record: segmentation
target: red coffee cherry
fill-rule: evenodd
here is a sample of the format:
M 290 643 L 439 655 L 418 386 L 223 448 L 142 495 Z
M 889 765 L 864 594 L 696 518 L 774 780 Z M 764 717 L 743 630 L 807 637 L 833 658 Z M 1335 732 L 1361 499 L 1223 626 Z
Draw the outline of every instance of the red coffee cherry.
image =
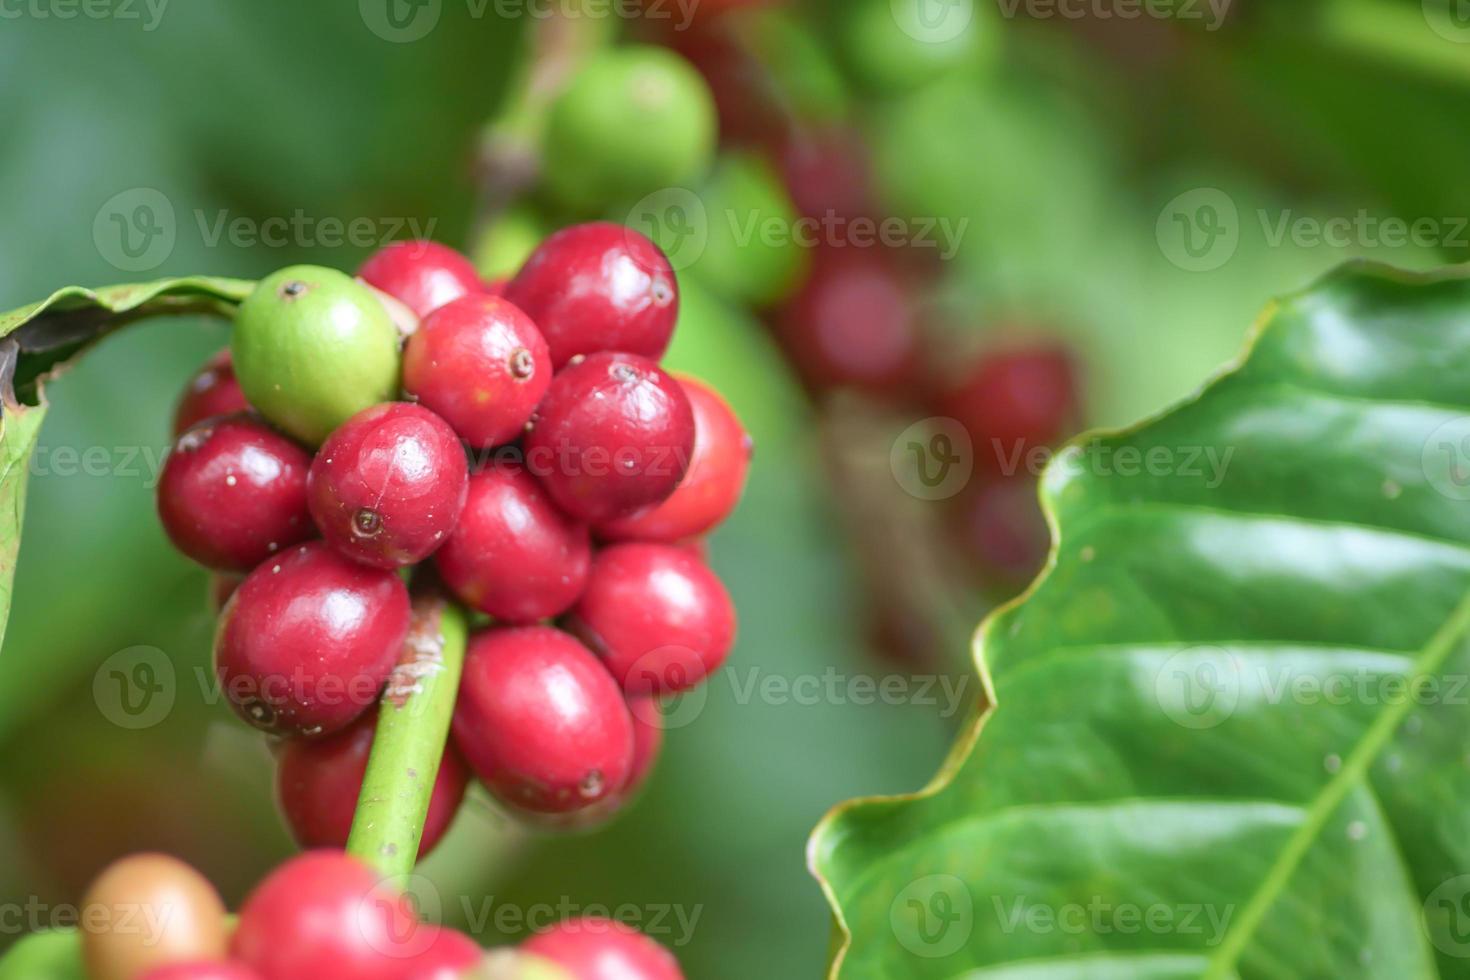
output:
M 468 498 L 456 528 L 434 557 L 444 581 L 465 603 L 508 624 L 530 623 L 558 615 L 571 607 L 583 590 L 591 564 L 590 536 L 586 526 L 565 515 L 552 501 L 544 488 L 518 465 L 497 462 L 470 476 Z
M 706 534 L 732 514 L 742 495 L 754 444 L 729 406 L 714 389 L 694 378 L 679 375 L 677 379 L 690 402 L 695 422 L 695 440 L 688 471 L 669 498 L 651 509 L 597 527 L 598 536 L 608 540 L 650 540 L 670 543 Z
M 413 957 L 402 976 L 403 980 L 465 980 L 479 975 L 471 972 L 484 958 L 485 952 L 468 936 L 450 928 L 426 925 L 421 927 L 428 936 L 428 948 L 422 953 Z M 496 975 L 491 974 L 484 980 L 497 980 Z
M 579 980 L 683 980 L 684 976 L 673 954 L 656 941 L 627 925 L 604 918 L 588 916 L 565 921 L 526 940 L 519 948 L 550 960 L 566 968 Z
M 960 381 L 943 394 L 937 410 L 961 423 L 973 439 L 977 467 L 994 474 L 1003 472 L 1011 462 L 1025 466 L 1029 451 L 1057 444 L 1077 426 L 1080 413 L 1077 368 L 1071 352 L 1058 344 L 1039 343 L 991 352 L 979 359 Z
M 588 807 L 615 793 L 626 783 L 633 761 L 633 722 L 618 685 L 594 656 L 573 637 L 549 626 L 491 628 L 471 637 L 453 723 L 454 739 L 471 767 L 495 797 L 512 808 L 539 813 L 567 813 Z
M 310 513 L 327 541 L 345 556 L 376 567 L 393 568 L 422 561 L 443 543 L 455 526 L 464 503 L 469 472 L 463 448 L 448 424 L 426 408 L 408 403 L 386 403 L 363 410 L 332 433 L 311 463 L 308 482 Z
M 167 964 L 152 969 L 142 975 L 141 980 L 263 980 L 259 974 L 243 964 L 229 961 L 188 961 Z
M 917 312 L 910 290 L 892 263 L 871 250 L 851 247 L 817 249 L 808 281 L 777 317 L 777 332 L 803 380 L 812 388 L 850 387 L 878 394 L 901 392 L 915 377 L 919 346 Z
M 403 583 L 395 573 L 363 566 L 337 554 L 324 543 L 312 541 L 261 565 L 245 579 L 224 609 L 215 640 L 214 663 L 220 687 L 238 714 L 251 725 L 272 734 L 317 736 L 342 730 L 373 705 L 396 661 L 410 624 L 409 596 Z
M 800 212 L 807 216 L 820 218 L 830 214 L 850 218 L 874 214 L 871 184 L 868 143 L 858 131 L 838 126 L 799 129 L 792 133 L 780 149 L 780 165 L 788 192 Z
M 284 743 L 277 757 L 276 788 L 278 801 L 296 843 L 303 848 L 345 848 L 378 723 L 376 712 L 369 712 L 347 729 L 332 736 L 316 739 L 293 739 Z M 441 759 L 420 841 L 418 858 L 427 856 L 451 825 L 465 794 L 470 772 L 451 745 Z
M 954 500 L 957 537 L 960 546 L 975 563 L 982 577 L 1002 585 L 1015 587 L 1029 581 L 1042 569 L 1051 538 L 1039 503 L 1036 479 L 1026 472 L 1008 476 L 997 476 L 977 481 Z
M 538 477 L 559 506 L 574 517 L 594 523 L 616 520 L 667 500 L 686 472 L 691 459 L 695 435 L 693 412 L 685 392 L 674 379 L 647 359 L 625 353 L 601 352 L 573 362 L 557 375 L 536 414 L 524 445 L 527 468 Z
M 504 295 L 534 321 L 549 345 L 553 364 L 558 370 L 576 355 L 611 350 L 631 353 L 658 360 L 667 348 L 677 319 L 678 295 L 675 275 L 666 257 L 647 237 L 625 226 L 604 222 L 595 222 L 564 228 L 545 239 L 507 286 Z
M 652 696 L 638 696 L 628 702 L 634 725 L 634 749 L 633 764 L 626 782 L 618 795 L 621 801 L 630 801 L 640 793 L 652 773 L 663 746 L 664 732 L 662 718 Z
M 157 508 L 164 529 L 175 546 L 187 556 L 211 569 L 246 572 L 274 553 L 310 536 L 313 532 L 306 501 L 306 481 L 311 462 L 310 454 L 254 416 L 238 415 L 202 423 L 179 437 L 165 462 L 157 494 Z
M 560 833 L 578 833 L 598 828 L 606 824 L 637 800 L 655 765 L 664 741 L 664 730 L 657 706 L 651 697 L 639 697 L 628 701 L 634 732 L 634 749 L 632 765 L 627 780 L 619 791 L 584 809 L 570 813 L 556 814 L 524 814 L 536 827 Z
M 460 437 L 479 449 L 503 444 L 517 439 L 553 379 L 548 346 L 533 322 L 507 300 L 489 295 L 473 295 L 451 302 L 427 318 L 405 347 L 404 389 L 446 420 Z
M 735 609 L 722 583 L 708 567 L 685 548 L 671 545 L 631 543 L 607 547 L 595 557 L 587 588 L 572 612 L 568 627 L 599 655 L 629 694 L 668 694 L 694 687 L 721 667 L 733 644 L 736 630 Z
M 368 258 L 358 271 L 359 278 L 401 301 L 421 319 L 437 309 L 461 296 L 486 292 L 486 286 L 467 257 L 449 247 L 430 240 L 413 240 L 390 243 Z
M 173 432 L 176 437 L 200 421 L 217 416 L 231 415 L 249 411 L 250 407 L 235 377 L 230 350 L 226 348 L 212 357 L 190 381 L 175 410 Z
M 277 868 L 245 899 L 231 944 L 231 955 L 271 980 L 400 980 L 410 959 L 427 949 L 433 938 L 428 927 L 418 922 L 409 900 L 378 881 L 377 875 L 365 865 L 339 851 L 321 850 L 299 855 Z

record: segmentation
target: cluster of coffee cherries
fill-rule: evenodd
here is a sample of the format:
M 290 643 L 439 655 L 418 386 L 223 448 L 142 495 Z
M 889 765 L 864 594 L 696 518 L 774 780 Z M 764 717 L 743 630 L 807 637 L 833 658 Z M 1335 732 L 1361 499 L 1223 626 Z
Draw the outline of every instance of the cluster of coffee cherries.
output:
M 670 376 L 657 363 L 671 340 L 679 308 L 676 278 L 662 251 L 635 230 L 599 222 L 570 226 L 547 237 L 511 279 L 487 284 L 460 253 L 429 241 L 397 242 L 372 255 L 355 277 L 320 267 L 288 267 L 262 280 L 238 310 L 230 346 L 192 381 L 176 413 L 177 438 L 158 487 L 163 528 L 181 552 L 217 573 L 214 591 L 223 606 L 213 649 L 222 694 L 247 723 L 279 738 L 278 797 L 295 837 L 305 847 L 344 846 L 374 733 L 376 704 L 403 651 L 418 642 L 409 587 L 453 596 L 475 617 L 447 750 L 439 771 L 420 855 L 448 828 L 473 773 L 510 814 L 557 830 L 603 822 L 640 788 L 661 745 L 659 699 L 695 687 L 721 666 L 735 641 L 735 612 L 723 584 L 705 563 L 703 538 L 732 512 L 742 494 L 752 445 L 740 422 L 716 392 L 695 378 Z
M 571 918 L 525 939 L 519 946 L 483 951 L 472 938 L 451 928 L 421 920 L 412 898 L 340 850 L 307 851 L 276 868 L 247 896 L 236 918 L 229 917 L 219 894 L 199 872 L 175 858 L 160 854 L 138 854 L 116 861 L 93 882 L 82 902 L 81 963 L 88 980 L 619 980 L 684 980 L 674 954 L 655 940 L 617 921 L 596 917 Z

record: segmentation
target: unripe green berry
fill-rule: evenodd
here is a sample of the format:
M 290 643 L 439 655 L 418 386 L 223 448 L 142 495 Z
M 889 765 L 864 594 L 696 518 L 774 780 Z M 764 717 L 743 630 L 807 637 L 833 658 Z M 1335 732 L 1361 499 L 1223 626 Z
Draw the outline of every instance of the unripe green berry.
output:
M 554 103 L 549 117 L 544 158 L 546 188 L 561 205 L 592 215 L 613 204 L 630 203 L 654 191 L 700 181 L 712 160 L 718 132 L 714 100 L 703 78 L 685 59 L 667 49 L 645 46 L 611 48 L 588 62 Z
M 383 305 L 367 287 L 338 270 L 306 265 L 287 267 L 263 279 L 239 309 L 231 338 L 235 372 L 248 401 L 271 421 L 294 436 L 314 446 L 355 413 L 374 404 L 393 399 L 398 393 L 401 362 L 398 331 Z
M 68 930 L 53 930 L 33 933 L 22 937 L 0 957 L 0 980 L 35 980 L 40 977 L 49 980 L 86 980 L 87 974 L 82 958 L 79 933 Z
M 984 5 L 977 0 L 962 0 L 941 10 L 945 19 L 931 24 L 933 12 L 924 0 L 856 0 L 842 22 L 839 40 L 840 50 L 852 74 L 862 86 L 879 95 L 900 95 L 963 69 L 967 65 L 987 61 L 993 41 L 990 25 L 983 20 Z
M 763 160 L 753 155 L 734 153 L 722 158 L 702 195 L 709 222 L 707 246 L 693 267 L 694 274 L 726 300 L 759 308 L 769 306 L 786 297 L 800 281 L 808 263 L 803 243 L 798 241 L 798 214 L 780 181 Z
M 471 251 L 471 258 L 482 278 L 489 282 L 511 278 L 549 232 L 535 214 L 525 207 L 517 207 L 500 214 L 480 235 Z

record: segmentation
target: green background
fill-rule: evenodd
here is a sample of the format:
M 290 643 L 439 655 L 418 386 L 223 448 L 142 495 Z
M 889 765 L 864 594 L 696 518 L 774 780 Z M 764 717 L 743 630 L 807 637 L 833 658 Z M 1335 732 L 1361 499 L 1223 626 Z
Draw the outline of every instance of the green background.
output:
M 937 302 L 978 335 L 998 322 L 1042 322 L 1074 339 L 1088 361 L 1089 422 L 1124 423 L 1191 390 L 1235 351 L 1265 300 L 1356 254 L 1418 269 L 1465 258 L 1470 196 L 1462 164 L 1470 154 L 1470 48 L 1434 33 L 1416 1 L 1293 4 L 1288 12 L 1238 0 L 1221 30 L 1155 20 L 1006 18 L 984 3 L 977 27 L 997 36 L 984 61 L 915 93 L 864 108 L 890 208 L 899 215 L 969 220 Z M 460 0 L 444 0 L 438 26 L 415 42 L 389 43 L 369 30 L 357 3 L 173 2 L 155 24 L 141 3 L 95 20 L 59 3 L 6 7 L 0 26 L 0 76 L 6 92 L 0 172 L 0 309 L 18 306 L 58 287 L 191 273 L 254 277 L 297 261 L 354 268 L 370 248 L 326 246 L 314 221 L 368 219 L 385 234 L 411 220 L 452 244 L 464 244 L 474 203 L 471 169 L 478 129 L 497 106 L 526 17 L 507 21 Z M 929 779 L 960 720 L 924 704 L 873 705 L 848 697 L 762 697 L 760 685 L 835 674 L 846 680 L 908 674 L 866 649 L 860 591 L 835 519 L 810 411 L 756 324 L 692 291 L 673 362 L 727 388 L 758 440 L 757 460 L 745 505 L 713 541 L 713 560 L 742 610 L 740 645 L 695 720 L 673 732 L 648 796 L 609 831 L 573 840 L 530 836 L 503 825 L 483 801 L 472 801 L 443 848 L 424 865 L 450 922 L 464 925 L 464 908 L 516 916 L 630 904 L 700 916 L 680 957 L 691 977 L 818 976 L 828 949 L 830 914 L 803 864 L 806 833 L 830 806 L 850 796 L 913 790 Z M 47 391 L 54 406 L 40 439 L 0 688 L 0 907 L 61 909 L 110 858 L 140 848 L 168 848 L 206 870 L 233 903 L 291 848 L 272 811 L 270 754 L 204 688 L 211 626 L 203 574 L 169 549 L 152 513 L 152 480 L 179 385 L 226 337 L 217 322 L 152 322 L 111 339 Z M 175 704 L 162 723 L 134 732 L 111 723 L 94 700 L 93 678 L 110 655 L 140 645 L 159 648 L 175 668 Z M 1179 268 L 1157 222 L 1169 201 L 1197 187 L 1223 190 L 1240 215 L 1234 256 L 1207 272 Z M 176 242 L 165 260 L 143 273 L 121 269 L 94 220 L 111 198 L 139 187 L 159 190 L 174 208 Z M 1296 218 L 1429 218 L 1461 241 L 1436 248 L 1273 243 L 1261 224 Z M 219 220 L 290 221 L 299 213 L 311 221 L 276 245 L 212 237 Z M 947 680 L 976 690 L 961 639 L 940 654 Z M 14 941 L 15 913 L 0 922 L 0 947 Z M 838 7 L 811 12 L 818 25 L 841 15 Z

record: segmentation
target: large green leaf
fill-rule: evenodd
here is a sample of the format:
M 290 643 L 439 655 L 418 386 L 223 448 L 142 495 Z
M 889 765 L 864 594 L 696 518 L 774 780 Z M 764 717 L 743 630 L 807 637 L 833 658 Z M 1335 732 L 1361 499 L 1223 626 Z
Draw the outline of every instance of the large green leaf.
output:
M 1048 571 L 1025 597 L 986 620 L 977 636 L 977 660 L 994 708 L 973 727 L 930 788 L 914 797 L 854 801 L 833 811 L 813 835 L 809 858 L 836 911 L 840 944 L 830 975 L 843 978 L 1470 977 L 1470 582 L 1470 278 L 1462 271 L 1426 277 L 1352 264 L 1267 310 L 1246 358 L 1195 398 L 1133 429 L 1079 439 L 1048 468 L 1042 491 L 1056 537 Z
M 63 369 L 71 359 L 106 332 L 130 321 L 165 313 L 229 312 L 247 295 L 254 284 L 243 280 L 191 277 L 101 288 L 65 287 L 43 300 L 0 315 L 0 641 L 9 615 L 13 577 L 19 548 L 28 466 L 46 410 L 42 389 L 43 382 Z

